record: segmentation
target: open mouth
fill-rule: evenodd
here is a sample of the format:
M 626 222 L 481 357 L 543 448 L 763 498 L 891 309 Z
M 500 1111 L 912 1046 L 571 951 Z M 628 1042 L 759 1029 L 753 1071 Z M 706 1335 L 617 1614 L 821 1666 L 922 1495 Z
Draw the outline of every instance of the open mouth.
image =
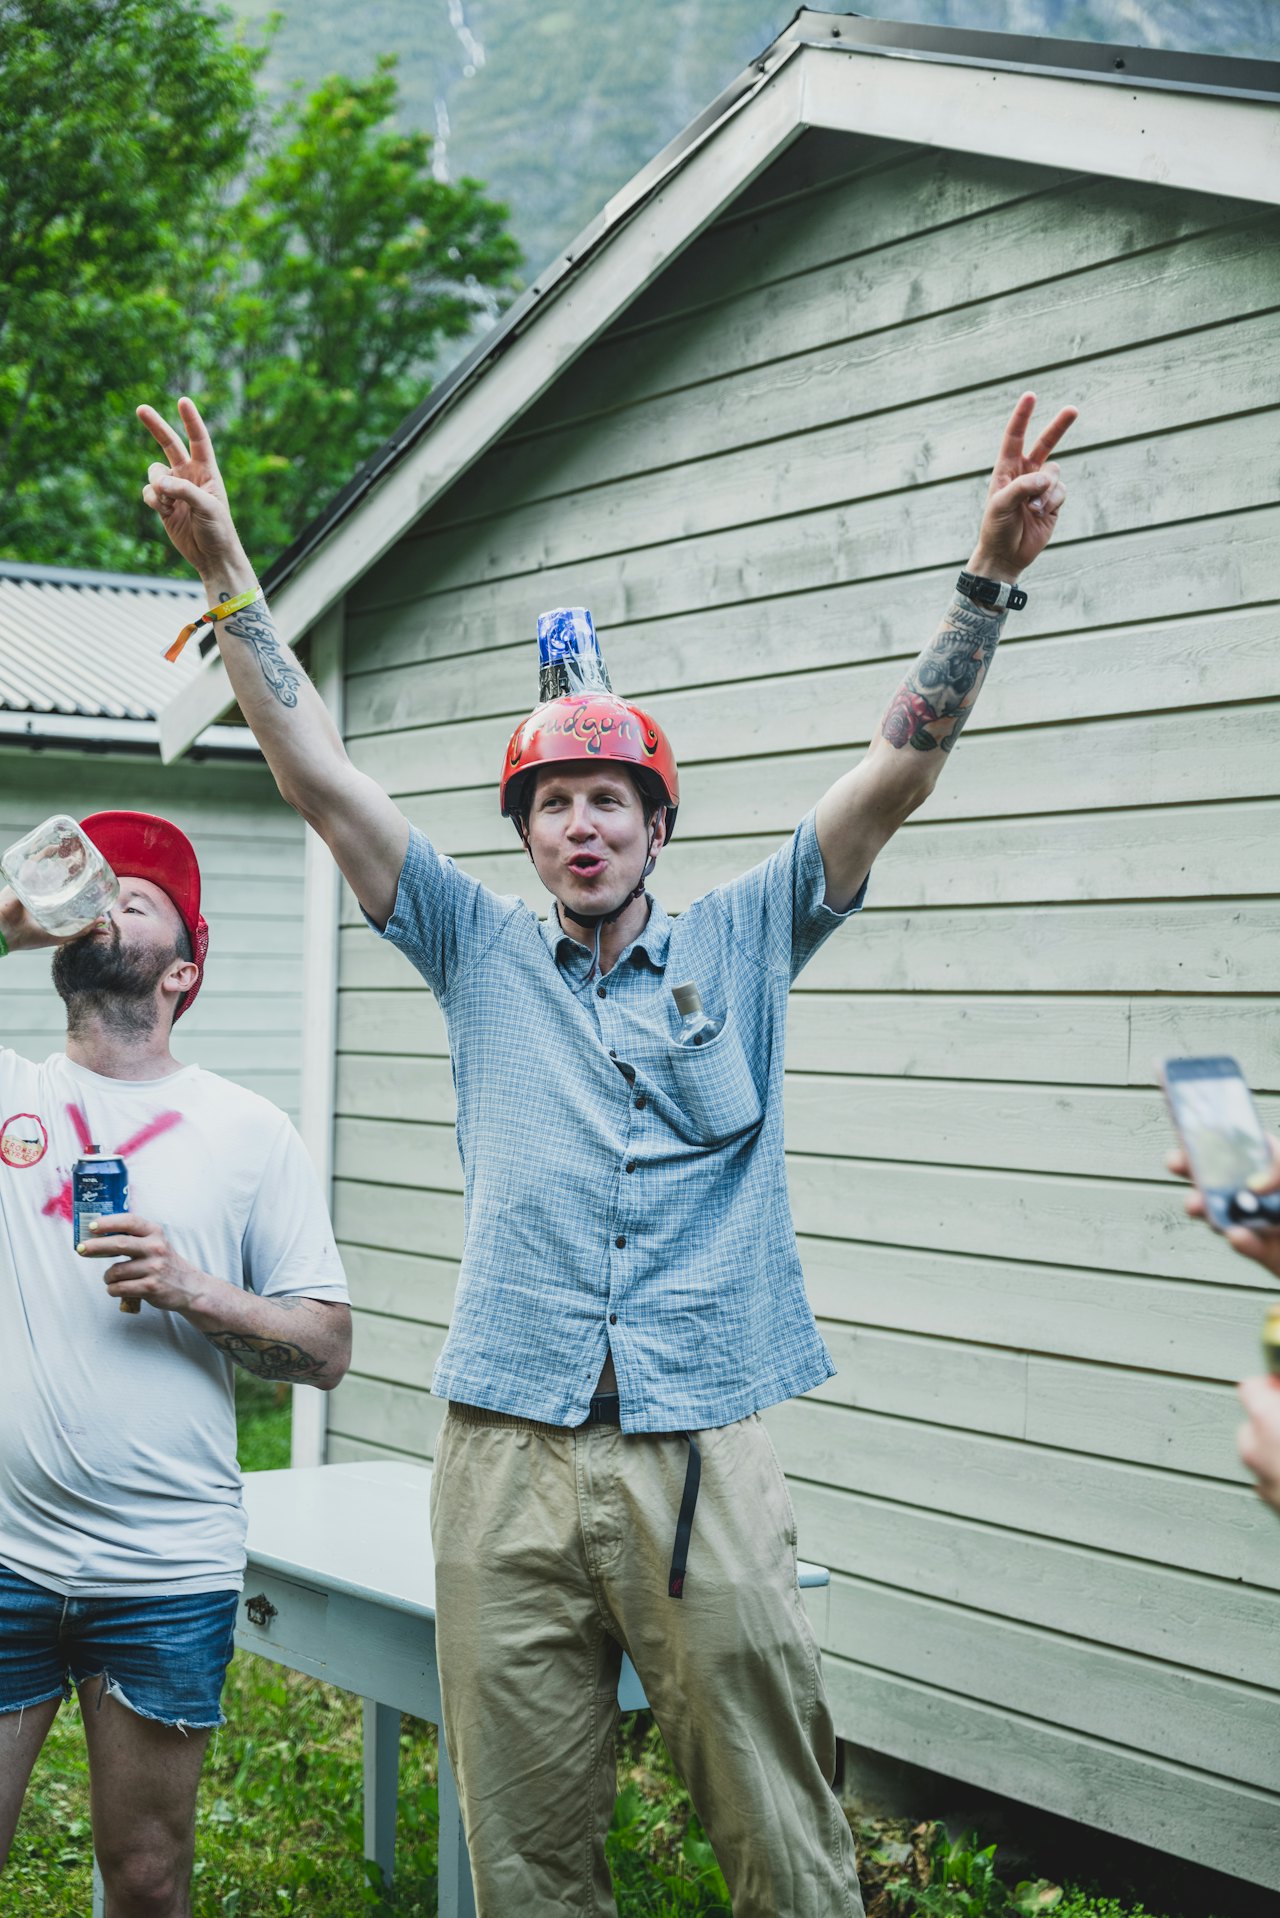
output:
M 584 855 L 579 855 L 569 861 L 569 868 L 578 878 L 589 879 L 597 876 L 605 870 L 605 861 L 599 857 Z

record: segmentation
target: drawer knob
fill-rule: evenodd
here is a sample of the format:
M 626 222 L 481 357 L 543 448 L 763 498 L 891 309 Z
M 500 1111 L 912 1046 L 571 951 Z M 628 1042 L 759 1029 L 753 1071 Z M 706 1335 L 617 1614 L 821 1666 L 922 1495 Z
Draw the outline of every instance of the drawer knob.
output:
M 254 1626 L 260 1629 L 265 1629 L 277 1614 L 278 1610 L 263 1592 L 245 1601 L 245 1608 L 249 1619 Z

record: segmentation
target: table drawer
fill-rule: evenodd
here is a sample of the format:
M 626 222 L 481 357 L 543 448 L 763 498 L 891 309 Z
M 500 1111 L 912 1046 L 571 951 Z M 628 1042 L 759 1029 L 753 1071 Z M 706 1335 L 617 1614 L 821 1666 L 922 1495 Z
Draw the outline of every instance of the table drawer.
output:
M 329 1596 L 324 1590 L 294 1582 L 274 1573 L 257 1570 L 249 1566 L 237 1616 L 236 1645 L 280 1661 L 292 1662 L 294 1656 L 312 1654 L 325 1643 Z

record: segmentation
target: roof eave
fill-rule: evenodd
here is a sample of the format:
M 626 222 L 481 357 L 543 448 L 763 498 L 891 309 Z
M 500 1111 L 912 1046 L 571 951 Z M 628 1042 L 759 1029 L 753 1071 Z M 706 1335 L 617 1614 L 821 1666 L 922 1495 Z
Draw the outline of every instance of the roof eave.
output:
M 655 277 L 803 130 L 818 128 L 1002 156 L 1032 164 L 1061 165 L 1064 149 L 1082 171 L 1280 204 L 1280 65 L 935 28 L 803 10 L 763 56 L 639 174 L 532 286 L 264 575 L 282 637 L 293 643 L 458 479 Z M 221 657 L 211 654 L 205 668 L 161 714 L 162 756 L 172 760 L 233 702 Z M 1075 130 L 1082 85 L 1091 86 L 1088 152 L 1081 153 Z M 875 66 L 861 74 L 850 55 L 870 56 Z
M 161 731 L 158 719 L 116 720 L 95 716 L 24 712 L 0 708 L 0 749 L 22 748 L 94 754 L 117 752 L 161 757 Z M 210 724 L 191 741 L 188 748 L 195 757 L 262 762 L 262 753 L 252 733 L 246 726 Z

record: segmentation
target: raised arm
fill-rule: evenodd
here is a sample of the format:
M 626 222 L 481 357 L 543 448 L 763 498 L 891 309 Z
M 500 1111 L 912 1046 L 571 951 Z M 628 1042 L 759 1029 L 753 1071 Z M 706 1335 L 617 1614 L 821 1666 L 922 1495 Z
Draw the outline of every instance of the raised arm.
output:
M 390 918 L 409 836 L 409 822 L 376 782 L 355 768 L 323 703 L 295 655 L 277 633 L 264 596 L 216 625 L 214 630 L 236 699 L 268 762 L 283 798 L 324 838 L 359 900 L 380 926 Z M 173 545 L 199 573 L 209 607 L 258 588 L 258 580 L 236 532 L 208 430 L 192 400 L 183 397 L 178 408 L 189 443 L 149 405 L 136 410 L 166 457 L 150 466 L 144 501 L 156 510 Z
M 972 710 L 997 647 L 1006 614 L 980 605 L 956 592 L 937 631 L 890 701 L 867 756 L 828 790 L 817 807 L 816 826 L 827 882 L 827 904 L 841 910 L 854 898 L 882 846 L 929 795 Z M 1048 457 L 1076 417 L 1076 408 L 1062 408 L 1028 454 L 1023 448 L 1036 396 L 1026 392 L 1012 412 L 992 474 L 978 540 L 965 570 L 978 577 L 1013 584 L 1051 539 L 1065 494 L 1058 467 Z

